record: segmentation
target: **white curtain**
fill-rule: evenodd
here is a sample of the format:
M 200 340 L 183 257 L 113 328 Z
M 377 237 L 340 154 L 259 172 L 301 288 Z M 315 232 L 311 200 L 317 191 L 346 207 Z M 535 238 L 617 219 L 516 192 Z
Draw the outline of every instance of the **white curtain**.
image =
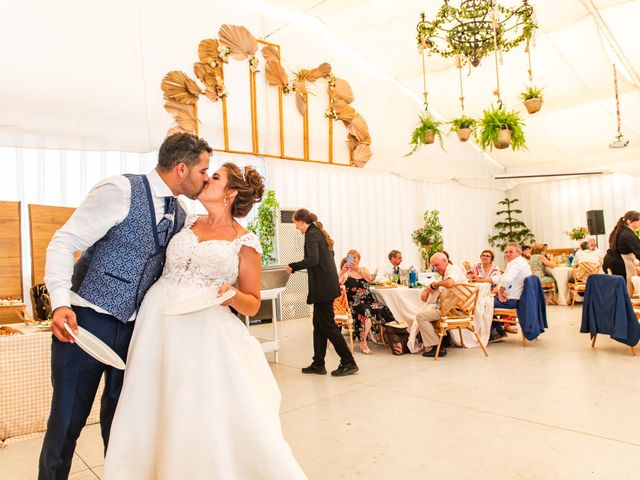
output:
M 601 249 L 606 250 L 609 235 L 618 219 L 628 210 L 640 210 L 640 178 L 622 174 L 598 175 L 528 184 L 521 184 L 509 191 L 509 198 L 519 198 L 519 206 L 523 211 L 521 218 L 534 233 L 538 242 L 548 243 L 551 248 L 576 247 L 578 243 L 563 233 L 577 226 L 587 226 L 586 212 L 590 210 L 603 210 L 605 223 L 605 236 L 599 236 L 598 242 Z
M 420 265 L 418 249 L 411 241 L 411 232 L 422 225 L 422 215 L 426 209 L 438 209 L 440 213 L 445 247 L 455 263 L 477 259 L 481 250 L 487 247 L 487 238 L 492 229 L 497 202 L 504 197 L 504 191 L 467 188 L 454 183 L 430 183 L 407 179 L 390 173 L 343 167 L 331 167 L 279 160 L 269 160 L 266 167 L 269 186 L 274 189 L 282 208 L 306 208 L 315 213 L 335 241 L 336 262 L 350 249 L 354 248 L 362 254 L 362 264 L 372 269 L 385 264 L 389 250 L 396 249 L 403 253 L 403 266 Z

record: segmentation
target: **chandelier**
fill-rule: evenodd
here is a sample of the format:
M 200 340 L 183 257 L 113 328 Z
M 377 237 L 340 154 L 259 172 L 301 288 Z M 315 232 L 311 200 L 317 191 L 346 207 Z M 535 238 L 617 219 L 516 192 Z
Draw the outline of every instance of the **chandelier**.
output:
M 476 67 L 480 64 L 481 59 L 495 51 L 507 52 L 530 38 L 537 26 L 533 18 L 534 10 L 527 0 L 523 0 L 521 5 L 513 8 L 505 7 L 492 0 L 462 0 L 459 9 L 449 5 L 449 0 L 445 0 L 433 21 L 427 21 L 423 12 L 421 16 L 421 20 L 417 25 L 417 39 L 419 49 L 445 57 L 456 56 Z

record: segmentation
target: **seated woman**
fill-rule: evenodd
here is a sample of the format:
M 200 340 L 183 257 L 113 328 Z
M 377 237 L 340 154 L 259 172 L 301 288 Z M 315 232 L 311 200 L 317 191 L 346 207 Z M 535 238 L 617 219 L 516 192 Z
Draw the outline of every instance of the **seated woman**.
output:
M 545 284 L 556 283 L 555 279 L 545 273 L 545 268 L 554 268 L 555 266 L 547 257 L 547 248 L 546 244 L 537 244 L 532 247 L 532 254 L 529 263 L 533 274 L 537 276 L 540 280 L 541 284 Z M 547 303 L 556 304 L 551 294 L 547 298 Z
M 482 250 L 480 257 L 480 262 L 474 265 L 468 273 L 467 276 L 471 282 L 491 283 L 493 285 L 497 284 L 497 280 L 500 275 L 500 269 L 493 263 L 495 256 L 492 250 Z
M 372 277 L 366 268 L 358 266 L 361 256 L 356 250 L 349 250 L 348 255 L 352 260 L 349 265 L 344 257 L 341 262 L 341 269 L 339 273 L 339 282 L 345 286 L 348 302 L 354 316 L 354 334 L 360 342 L 360 349 L 364 354 L 373 354 L 367 344 L 367 339 L 370 331 L 379 332 L 379 325 L 395 321 L 393 315 L 387 306 L 376 301 L 370 291 L 370 284 Z

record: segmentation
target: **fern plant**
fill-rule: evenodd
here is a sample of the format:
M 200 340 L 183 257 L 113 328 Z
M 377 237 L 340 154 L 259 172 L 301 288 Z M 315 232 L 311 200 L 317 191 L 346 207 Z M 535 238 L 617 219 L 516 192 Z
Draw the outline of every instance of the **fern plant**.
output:
M 484 110 L 484 115 L 479 124 L 479 131 L 477 140 L 483 150 L 488 148 L 492 150 L 494 145 L 494 140 L 497 140 L 500 130 L 509 129 L 511 132 L 511 139 L 510 143 L 512 150 L 526 150 L 526 141 L 523 129 L 524 123 L 517 111 L 508 111 L 502 106 L 497 107 Z
M 443 122 L 436 121 L 430 113 L 426 112 L 424 116 L 420 114 L 418 124 L 412 133 L 411 139 L 409 143 L 412 147 L 410 152 L 404 155 L 405 157 L 414 154 L 418 149 L 427 144 L 425 137 L 428 132 L 433 132 L 435 136 L 437 136 L 440 147 L 444 149 L 442 135 L 440 127 Z
M 528 86 L 524 91 L 520 93 L 520 98 L 524 101 L 537 98 L 543 99 L 542 92 L 543 88 L 539 88 L 535 86 Z

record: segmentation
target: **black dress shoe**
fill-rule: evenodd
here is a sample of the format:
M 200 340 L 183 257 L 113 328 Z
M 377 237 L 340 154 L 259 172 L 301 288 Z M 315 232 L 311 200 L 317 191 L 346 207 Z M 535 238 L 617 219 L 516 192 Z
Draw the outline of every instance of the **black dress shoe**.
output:
M 325 375 L 327 372 L 325 366 L 321 365 L 316 365 L 314 362 L 307 367 L 305 367 L 301 369 L 302 373 L 307 374 L 312 374 Z
M 355 362 L 350 363 L 340 363 L 339 367 L 335 370 L 331 372 L 331 375 L 337 377 L 352 375 L 358 372 L 359 369 Z
M 422 356 L 427 357 L 434 358 L 436 355 L 437 350 L 437 346 L 435 346 L 431 348 L 431 350 L 423 352 Z M 446 348 L 445 348 L 441 346 L 439 356 L 438 354 L 438 358 L 446 356 L 447 354 Z

